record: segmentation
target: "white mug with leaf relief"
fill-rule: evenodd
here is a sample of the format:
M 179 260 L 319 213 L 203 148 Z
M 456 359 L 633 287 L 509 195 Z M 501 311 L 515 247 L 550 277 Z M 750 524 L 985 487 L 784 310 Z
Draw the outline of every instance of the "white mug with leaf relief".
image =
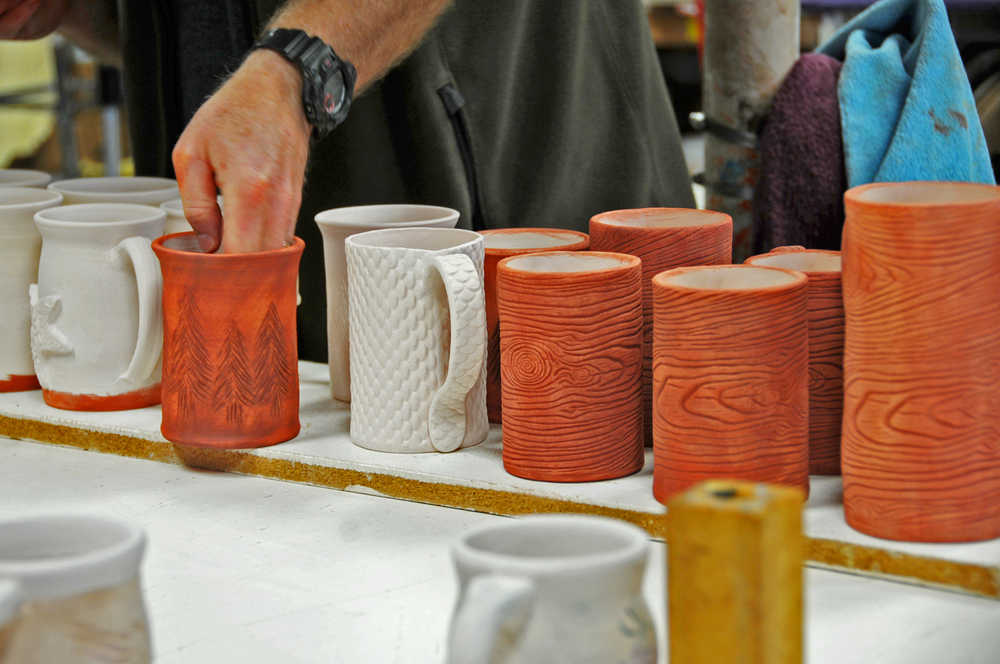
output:
M 0 392 L 38 389 L 39 385 L 33 364 L 30 343 L 30 322 L 29 287 L 37 278 L 41 239 L 33 220 L 36 212 L 61 204 L 62 196 L 56 192 L 35 188 L 0 188 L 0 313 Z
M 352 442 L 364 448 L 398 453 L 449 452 L 484 441 L 489 431 L 485 402 L 486 338 L 483 278 L 484 242 L 481 235 L 468 230 L 436 228 L 407 228 L 371 231 L 346 238 L 349 290 L 351 386 L 352 391 L 350 433 Z
M 512 519 L 500 519 L 470 531 L 453 546 L 452 554 L 459 581 L 459 598 L 451 621 L 447 664 L 654 664 L 657 654 L 655 628 L 641 590 L 648 554 L 647 536 L 641 529 L 616 519 L 578 515 L 547 515 Z
M 43 238 L 37 285 L 31 286 L 31 344 L 34 363 L 45 401 L 51 406 L 75 410 L 120 410 L 159 404 L 162 342 L 162 281 L 159 265 L 151 249 L 151 241 L 162 234 L 165 212 L 146 205 L 117 204 L 85 204 L 51 208 L 35 214 L 35 223 Z
M 141 588 L 140 569 L 145 547 L 145 534 L 138 528 L 119 521 L 96 516 L 54 515 L 0 521 L 0 664 L 145 664 L 151 661 L 150 630 Z M 13 582 L 18 596 L 4 601 L 3 587 Z M 4 613 L 13 618 L 4 626 Z
M 332 397 L 343 402 L 351 401 L 350 378 L 348 303 L 348 275 L 345 251 L 345 241 L 348 236 L 371 230 L 411 227 L 455 228 L 460 215 L 457 210 L 441 206 L 406 204 L 384 204 L 346 207 L 326 210 L 314 216 L 323 238 L 326 283 L 328 359 Z

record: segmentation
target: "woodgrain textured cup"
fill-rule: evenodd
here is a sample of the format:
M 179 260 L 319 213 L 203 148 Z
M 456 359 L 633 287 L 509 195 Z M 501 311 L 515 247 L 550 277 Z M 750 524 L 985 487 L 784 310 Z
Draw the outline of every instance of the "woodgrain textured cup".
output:
M 566 482 L 618 478 L 640 470 L 643 464 L 641 389 L 641 341 L 642 321 L 640 260 L 630 255 L 602 252 L 556 252 L 506 258 L 498 264 L 498 302 L 501 330 L 501 371 L 503 386 L 503 463 L 509 473 L 529 479 Z
M 973 184 L 916 182 L 871 184 L 850 189 L 845 196 L 846 221 L 843 238 L 843 287 L 846 329 L 844 370 L 845 388 L 842 451 L 845 515 L 850 526 L 871 535 L 892 539 L 924 541 L 970 541 L 1000 537 L 1000 271 L 1000 187 Z
M 584 233 L 570 230 L 542 228 L 512 228 L 482 231 L 485 242 L 484 280 L 488 342 L 487 375 L 487 410 L 490 423 L 501 422 L 500 330 L 497 303 L 497 265 L 501 259 L 520 254 L 559 251 L 575 251 L 586 250 L 589 246 L 589 237 Z
M 729 264 L 732 260 L 732 220 L 729 215 L 715 211 L 678 208 L 646 208 L 610 211 L 593 216 L 590 221 L 591 248 L 596 251 L 618 252 L 638 256 L 642 261 L 642 280 L 644 323 L 643 328 L 643 379 L 644 439 L 647 446 L 652 444 L 652 341 L 653 331 L 652 278 L 660 272 L 678 267 Z
M 803 272 L 808 278 L 809 380 L 809 474 L 840 475 L 840 446 L 843 392 L 843 369 L 844 320 L 841 281 L 841 252 L 822 250 L 808 250 L 801 247 L 777 247 L 769 253 L 748 258 L 745 262 L 752 265 L 777 267 Z
M 190 445 L 224 448 L 249 448 L 269 445 L 292 439 L 299 432 L 299 393 L 296 330 L 296 277 L 304 243 L 299 237 L 287 248 L 249 253 L 202 253 L 192 232 L 160 237 L 152 244 L 163 273 L 164 351 L 162 387 L 162 433 L 169 441 Z
M 738 479 L 796 486 L 808 492 L 808 370 L 807 277 L 802 273 L 777 268 L 733 265 L 729 266 L 680 268 L 662 273 L 654 278 L 654 362 L 653 366 L 654 496 L 662 502 L 702 480 L 720 478 Z

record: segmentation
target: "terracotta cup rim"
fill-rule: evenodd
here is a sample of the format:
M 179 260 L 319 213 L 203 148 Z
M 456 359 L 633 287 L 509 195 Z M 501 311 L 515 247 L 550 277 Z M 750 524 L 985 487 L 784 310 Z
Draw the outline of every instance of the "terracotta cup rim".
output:
M 845 193 L 845 202 L 861 206 L 894 206 L 905 207 L 936 208 L 980 205 L 987 202 L 1000 202 L 1000 187 L 980 183 L 937 181 L 910 181 L 906 182 L 880 182 L 861 185 L 848 189 Z
M 626 228 L 646 230 L 655 230 L 697 227 L 707 227 L 731 224 L 731 215 L 718 211 L 692 208 L 650 207 L 642 208 L 613 210 L 600 213 L 591 217 L 590 222 L 613 228 Z
M 18 581 L 25 596 L 34 599 L 65 597 L 117 585 L 130 580 L 138 574 L 146 539 L 144 531 L 133 524 L 113 518 L 83 514 L 51 514 L 0 520 L 0 578 L 10 578 Z
M 484 238 L 485 248 L 487 255 L 498 256 L 512 256 L 527 253 L 534 253 L 544 251 L 574 250 L 589 246 L 590 239 L 588 234 L 578 231 L 568 229 L 536 227 L 525 227 L 523 228 L 515 228 L 493 229 L 478 231 Z M 535 234 L 546 235 L 555 238 L 555 236 L 564 236 L 566 241 L 555 244 L 540 244 L 530 247 L 489 247 L 489 239 L 498 236 L 522 236 L 528 234 Z
M 453 557 L 459 565 L 476 568 L 495 569 L 527 575 L 571 574 L 603 569 L 609 570 L 643 560 L 649 551 L 647 535 L 637 526 L 605 517 L 582 515 L 535 515 L 512 520 L 483 524 L 466 532 L 452 547 Z M 587 537 L 597 540 L 590 551 L 582 551 L 579 542 Z M 529 545 L 529 551 L 520 552 L 507 549 L 512 542 Z
M 9 212 L 32 209 L 38 206 L 59 205 L 64 198 L 61 193 L 45 189 L 22 186 L 4 186 L 0 182 L 0 212 Z
M 529 274 L 548 276 L 560 275 L 577 276 L 614 273 L 641 267 L 641 260 L 635 256 L 614 252 L 592 251 L 555 251 L 551 252 L 523 253 L 502 259 L 498 264 L 498 270 L 513 272 L 524 275 Z M 603 259 L 597 266 L 584 269 L 536 269 L 528 266 L 545 263 L 584 263 L 598 260 Z M 518 263 L 525 264 L 518 268 Z
M 162 256 L 169 256 L 191 260 L 230 261 L 243 261 L 254 258 L 267 259 L 287 254 L 292 255 L 300 252 L 304 249 L 305 243 L 300 237 L 295 236 L 292 244 L 281 248 L 252 252 L 224 253 L 213 252 L 209 253 L 201 251 L 197 243 L 197 232 L 187 231 L 162 236 L 154 240 L 151 245 L 154 252 Z M 183 243 L 195 248 L 190 249 L 174 246 L 168 246 L 168 242 L 172 244 Z
M 361 205 L 333 208 L 321 211 L 314 216 L 314 221 L 320 228 L 355 229 L 380 229 L 385 226 L 394 228 L 397 223 L 400 228 L 431 226 L 458 220 L 460 212 L 452 208 L 437 205 L 397 203 L 395 204 L 381 204 Z M 362 216 L 378 214 L 378 218 L 366 219 Z
M 775 267 L 807 273 L 823 273 L 836 274 L 842 272 L 842 261 L 841 252 L 830 250 L 806 249 L 798 249 L 778 252 L 774 251 L 749 257 L 743 263 L 760 267 Z
M 34 218 L 36 223 L 40 226 L 55 228 L 100 227 L 122 224 L 142 224 L 166 218 L 166 213 L 155 206 L 133 203 L 84 203 L 46 208 L 37 212 Z M 79 215 L 84 218 L 74 218 L 74 215 Z
M 32 169 L 4 168 L 0 170 L 0 186 L 7 187 L 45 187 L 52 181 L 52 175 L 44 171 Z
M 807 275 L 800 271 L 786 269 L 782 268 L 741 264 L 731 265 L 683 267 L 661 272 L 653 277 L 653 283 L 658 286 L 680 291 L 710 293 L 746 293 L 776 292 L 793 289 L 806 283 L 808 279 Z M 761 273 L 756 275 L 746 274 L 743 279 L 754 278 L 769 282 L 758 285 L 741 282 L 737 285 L 726 284 L 712 285 L 698 285 L 694 276 L 700 273 L 708 277 L 708 273 L 733 272 L 732 277 L 736 276 L 735 271 L 752 271 Z

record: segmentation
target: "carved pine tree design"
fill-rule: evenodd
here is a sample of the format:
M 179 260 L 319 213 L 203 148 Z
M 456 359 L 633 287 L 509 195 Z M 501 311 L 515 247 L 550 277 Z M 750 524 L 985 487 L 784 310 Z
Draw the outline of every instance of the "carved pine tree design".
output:
M 280 319 L 275 304 L 271 303 L 258 331 L 256 347 L 257 352 L 255 376 L 257 403 L 270 404 L 272 416 L 280 415 L 282 403 L 293 383 L 295 367 L 290 364 Z
M 204 338 L 201 333 L 202 325 L 200 312 L 193 294 L 187 294 L 180 304 L 177 325 L 172 332 L 169 341 L 172 352 L 165 355 L 165 361 L 170 363 L 166 370 L 173 378 L 174 391 L 178 409 L 184 417 L 191 417 L 197 404 L 209 402 L 212 370 Z
M 232 424 L 237 423 L 242 419 L 244 407 L 250 407 L 254 401 L 254 391 L 253 378 L 250 371 L 245 340 L 235 323 L 231 321 L 229 325 L 219 361 L 214 394 L 215 404 L 225 408 L 227 422 Z

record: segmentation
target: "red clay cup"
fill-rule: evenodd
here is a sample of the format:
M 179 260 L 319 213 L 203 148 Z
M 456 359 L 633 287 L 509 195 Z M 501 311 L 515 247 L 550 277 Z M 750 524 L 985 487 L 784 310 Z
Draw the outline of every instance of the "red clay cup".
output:
M 728 478 L 794 486 L 808 492 L 808 370 L 807 277 L 799 272 L 767 267 L 731 265 L 727 266 L 680 268 L 662 273 L 653 278 L 654 300 L 654 424 L 654 497 L 664 504 L 674 495 L 705 479 Z
M 484 279 L 488 341 L 487 372 L 487 410 L 490 423 L 501 423 L 500 331 L 497 304 L 497 265 L 501 259 L 520 254 L 559 251 L 575 251 L 586 250 L 590 244 L 587 234 L 571 230 L 543 228 L 511 228 L 481 231 L 485 241 Z
M 162 236 L 151 245 L 161 264 L 163 276 L 164 344 L 162 390 L 162 435 L 173 443 L 218 448 L 252 448 L 275 444 L 295 437 L 300 429 L 296 328 L 296 277 L 304 243 L 298 237 L 290 247 L 261 252 L 226 254 L 200 252 L 193 232 Z
M 524 478 L 556 482 L 577 482 L 618 478 L 641 470 L 644 460 L 641 400 L 641 266 L 638 258 L 622 254 L 589 251 L 544 253 L 506 258 L 497 265 L 498 300 L 501 329 L 501 370 L 503 385 L 503 464 L 508 473 Z
M 982 540 L 1000 537 L 1000 188 L 986 185 L 937 182 L 875 183 L 849 189 L 845 196 L 846 222 L 843 235 L 843 289 L 846 327 L 844 371 L 845 387 L 842 451 L 845 516 L 849 525 L 867 534 L 895 540 L 950 542 Z
M 678 267 L 728 264 L 732 262 L 732 220 L 729 215 L 714 211 L 679 208 L 646 208 L 610 211 L 593 216 L 590 221 L 591 248 L 596 251 L 618 252 L 638 256 L 642 261 L 642 280 L 644 323 L 643 330 L 643 395 L 645 427 L 645 445 L 652 445 L 652 343 L 653 329 L 652 278 L 660 272 Z
M 799 246 L 774 248 L 770 253 L 748 258 L 745 262 L 752 265 L 776 267 L 803 272 L 808 278 L 809 382 L 809 472 L 816 475 L 840 475 L 840 446 L 843 394 L 843 373 L 844 319 L 841 280 L 841 254 L 836 251 L 808 249 Z

